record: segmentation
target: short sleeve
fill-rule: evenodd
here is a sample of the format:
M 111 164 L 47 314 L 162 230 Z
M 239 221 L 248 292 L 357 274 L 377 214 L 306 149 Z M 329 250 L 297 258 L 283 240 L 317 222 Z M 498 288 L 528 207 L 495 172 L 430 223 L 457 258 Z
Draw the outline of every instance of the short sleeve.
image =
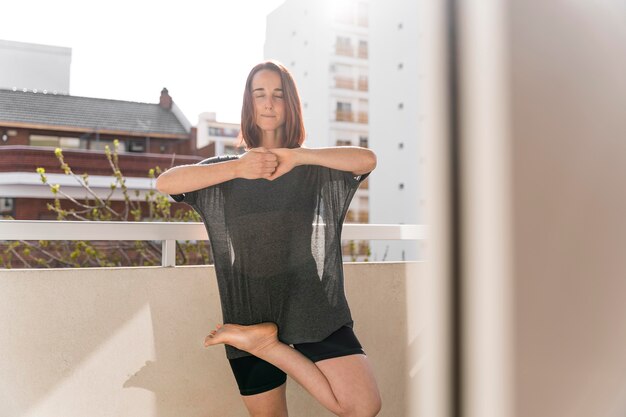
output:
M 327 215 L 335 219 L 337 223 L 342 223 L 346 215 L 351 202 L 360 184 L 368 177 L 370 173 L 355 175 L 350 172 L 343 171 L 327 168 L 327 172 L 328 176 L 327 180 L 323 182 L 322 194 Z
M 179 202 L 183 202 L 189 205 L 193 206 L 198 200 L 198 196 L 204 189 L 200 189 L 179 194 L 170 194 L 170 196 L 174 201 Z M 195 164 L 196 165 L 204 165 L 228 161 L 238 159 L 238 156 L 234 155 L 225 155 L 221 156 L 216 156 L 205 159 Z

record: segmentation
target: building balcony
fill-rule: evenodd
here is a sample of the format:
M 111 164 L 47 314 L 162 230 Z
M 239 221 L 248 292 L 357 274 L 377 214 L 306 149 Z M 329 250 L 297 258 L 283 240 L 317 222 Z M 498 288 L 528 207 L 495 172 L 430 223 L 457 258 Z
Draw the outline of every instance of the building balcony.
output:
M 340 110 L 336 110 L 335 113 L 335 121 L 353 122 L 354 120 L 354 114 L 352 111 Z
M 335 82 L 334 86 L 335 88 L 346 89 L 350 89 L 350 90 L 354 89 L 354 79 L 351 77 L 339 76 L 335 76 L 334 78 Z
M 5 415 L 82 417 L 86 415 L 147 417 L 166 416 L 247 416 L 222 347 L 203 348 L 202 342 L 210 330 L 222 320 L 214 267 L 202 265 L 118 268 L 28 269 L 0 270 L 0 323 L 4 337 L 0 349 L 0 365 L 4 382 L 2 410 Z M 405 416 L 418 388 L 414 372 L 416 341 L 408 324 L 411 309 L 427 301 L 408 297 L 407 288 L 424 285 L 424 264 L 416 262 L 345 264 L 345 289 L 355 323 L 355 330 L 373 366 L 383 399 L 383 416 Z M 59 222 L 17 222 L 1 221 L 0 239 L 88 239 L 95 235 L 100 238 L 129 239 L 201 238 L 207 234 L 202 224 L 93 224 L 106 222 L 73 222 L 72 226 Z M 288 381 L 288 401 L 292 415 L 330 416 L 294 382 Z M 372 234 L 376 227 L 347 225 L 344 237 L 357 238 Z M 386 238 L 419 237 L 406 226 L 384 226 L 394 232 Z
M 367 124 L 369 120 L 368 112 L 364 112 L 360 111 L 362 112 L 358 112 L 358 123 L 360 123 Z
M 36 167 L 43 167 L 47 172 L 56 173 L 62 173 L 59 162 L 54 153 L 54 148 L 23 145 L 7 145 L 0 147 L 0 172 L 20 172 L 36 174 Z M 185 155 L 177 155 L 146 153 L 124 153 L 118 155 L 119 166 L 124 175 L 131 177 L 147 177 L 149 169 L 159 166 L 163 169 L 168 169 L 173 162 L 175 165 L 196 163 L 204 158 L 199 156 Z M 112 175 L 112 170 L 104 151 L 63 149 L 63 155 L 65 160 L 72 168 L 75 173 L 80 174 L 87 172 L 91 175 Z
M 337 45 L 335 47 L 335 54 L 339 56 L 355 57 L 354 56 L 354 51 L 352 47 L 351 46 Z

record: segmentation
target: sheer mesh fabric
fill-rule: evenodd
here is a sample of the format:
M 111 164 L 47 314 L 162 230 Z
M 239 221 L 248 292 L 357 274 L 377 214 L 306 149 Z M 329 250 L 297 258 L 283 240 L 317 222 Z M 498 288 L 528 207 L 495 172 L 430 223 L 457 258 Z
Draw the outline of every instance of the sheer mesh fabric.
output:
M 280 340 L 289 344 L 321 341 L 343 325 L 352 326 L 352 319 L 344 292 L 341 247 L 341 228 L 347 209 L 360 183 L 368 174 L 356 177 L 351 173 L 313 165 L 297 166 L 291 171 L 273 181 L 236 179 L 194 191 L 172 196 L 173 200 L 186 202 L 201 216 L 207 229 L 214 257 L 224 323 L 234 323 L 246 325 L 270 321 L 278 325 Z M 250 355 L 227 345 L 226 352 L 229 360 Z M 207 158 L 198 164 L 226 163 L 237 156 Z

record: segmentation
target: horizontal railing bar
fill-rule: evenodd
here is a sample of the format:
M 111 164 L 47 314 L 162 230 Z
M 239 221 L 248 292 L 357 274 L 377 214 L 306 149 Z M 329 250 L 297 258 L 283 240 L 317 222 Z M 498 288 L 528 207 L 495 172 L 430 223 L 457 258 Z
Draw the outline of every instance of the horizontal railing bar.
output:
M 0 240 L 207 240 L 208 236 L 203 223 L 199 222 L 131 222 L 109 221 L 68 221 L 46 220 L 0 220 Z M 426 232 L 424 225 L 372 224 L 343 224 L 342 240 L 424 240 Z

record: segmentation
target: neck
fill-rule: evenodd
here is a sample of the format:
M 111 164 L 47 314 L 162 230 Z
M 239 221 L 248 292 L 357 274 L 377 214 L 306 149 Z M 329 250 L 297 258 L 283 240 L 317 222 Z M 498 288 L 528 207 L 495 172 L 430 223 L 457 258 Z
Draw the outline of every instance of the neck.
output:
M 271 131 L 262 131 L 261 146 L 267 149 L 278 148 L 283 147 L 283 143 L 284 129 L 278 129 Z

